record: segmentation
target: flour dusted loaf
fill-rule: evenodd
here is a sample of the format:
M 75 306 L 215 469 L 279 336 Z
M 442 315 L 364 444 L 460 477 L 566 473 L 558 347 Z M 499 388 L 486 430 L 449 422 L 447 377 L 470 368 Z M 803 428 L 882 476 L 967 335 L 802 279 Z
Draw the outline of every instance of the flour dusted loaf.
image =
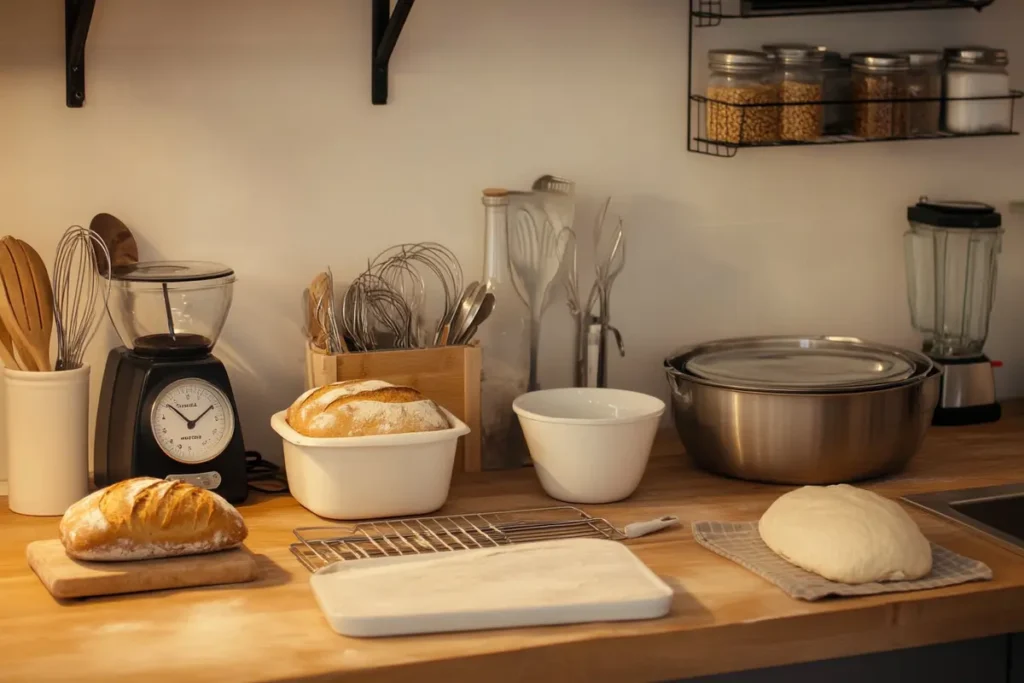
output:
M 73 558 L 94 561 L 116 561 L 150 559 L 212 552 L 239 546 L 247 535 L 247 528 L 239 512 L 219 495 L 184 482 L 142 477 L 122 481 L 95 492 L 72 505 L 62 518 L 59 529 L 62 543 L 68 555 Z
M 451 426 L 440 407 L 413 388 L 398 386 L 379 380 L 351 380 L 331 384 L 305 392 L 292 404 L 287 413 L 287 423 L 297 432 L 305 436 L 318 438 L 350 437 L 445 430 Z

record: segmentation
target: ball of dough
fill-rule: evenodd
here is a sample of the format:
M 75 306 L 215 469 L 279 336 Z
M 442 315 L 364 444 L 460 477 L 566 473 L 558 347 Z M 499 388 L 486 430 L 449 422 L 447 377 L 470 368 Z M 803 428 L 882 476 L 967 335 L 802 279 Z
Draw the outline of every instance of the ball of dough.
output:
M 932 555 L 930 544 L 904 509 L 897 503 L 871 492 L 844 484 L 824 487 L 806 486 L 783 495 L 774 502 L 760 519 L 759 534 L 769 548 L 791 563 L 833 581 L 855 584 L 879 581 L 912 580 L 923 577 L 931 571 Z

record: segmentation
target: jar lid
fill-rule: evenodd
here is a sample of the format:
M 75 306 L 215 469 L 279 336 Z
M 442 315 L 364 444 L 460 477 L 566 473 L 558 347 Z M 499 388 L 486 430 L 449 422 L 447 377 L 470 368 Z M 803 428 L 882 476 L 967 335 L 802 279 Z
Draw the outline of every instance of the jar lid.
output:
M 931 200 L 923 196 L 916 205 L 907 208 L 907 217 L 909 221 L 936 227 L 970 229 L 992 229 L 1001 227 L 1001 215 L 991 206 L 984 203 L 969 201 Z
M 897 54 L 907 57 L 910 67 L 932 66 L 940 64 L 943 60 L 943 53 L 936 50 L 903 50 Z
M 111 271 L 111 278 L 115 280 L 134 282 L 160 283 L 164 282 L 172 283 L 202 281 L 230 277 L 234 275 L 233 269 L 220 263 L 193 261 L 151 261 L 137 263 L 116 267 Z
M 684 371 L 720 386 L 744 390 L 812 393 L 875 389 L 901 382 L 911 377 L 919 370 L 916 358 L 908 352 L 845 338 L 788 338 L 765 337 L 733 340 L 709 344 L 685 361 Z
M 848 68 L 850 65 L 850 60 L 843 57 L 841 53 L 837 51 L 829 50 L 823 46 L 819 46 L 818 49 L 823 56 L 823 63 L 825 68 Z
M 1008 52 L 1004 49 L 975 46 L 947 48 L 944 56 L 950 63 L 1004 66 L 1008 64 Z
M 771 68 L 771 62 L 764 52 L 748 50 L 713 49 L 708 52 L 709 68 L 730 72 L 745 71 L 761 71 Z
M 909 61 L 907 56 L 889 53 L 855 53 L 850 56 L 853 68 L 860 71 L 873 72 L 893 72 L 904 71 L 909 68 Z
M 767 44 L 762 46 L 763 51 L 772 59 L 783 64 L 799 64 L 806 63 L 810 64 L 821 63 L 825 56 L 823 51 L 818 47 L 807 44 L 793 43 L 782 43 L 780 44 Z

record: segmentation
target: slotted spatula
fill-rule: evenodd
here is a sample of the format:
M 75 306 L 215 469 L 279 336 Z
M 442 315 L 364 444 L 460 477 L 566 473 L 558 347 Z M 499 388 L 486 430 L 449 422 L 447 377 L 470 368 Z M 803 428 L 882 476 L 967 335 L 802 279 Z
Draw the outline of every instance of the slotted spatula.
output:
M 52 289 L 45 266 L 37 252 L 25 242 L 8 236 L 0 240 L 0 280 L 3 284 L 4 296 L 0 298 L 0 319 L 11 336 L 24 364 L 32 367 L 25 368 L 44 372 L 52 369 L 49 358 L 50 339 L 53 327 L 53 298 Z

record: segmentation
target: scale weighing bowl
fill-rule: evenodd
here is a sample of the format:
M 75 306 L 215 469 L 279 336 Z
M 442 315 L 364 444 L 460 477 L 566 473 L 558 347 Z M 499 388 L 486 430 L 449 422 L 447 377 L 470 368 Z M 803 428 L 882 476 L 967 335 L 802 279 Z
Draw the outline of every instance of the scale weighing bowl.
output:
M 108 310 L 113 325 L 125 347 L 140 355 L 168 356 L 209 353 L 218 339 L 230 308 L 235 278 L 233 269 L 218 263 L 191 261 L 155 261 L 132 264 L 114 268 L 111 274 L 111 288 Z

